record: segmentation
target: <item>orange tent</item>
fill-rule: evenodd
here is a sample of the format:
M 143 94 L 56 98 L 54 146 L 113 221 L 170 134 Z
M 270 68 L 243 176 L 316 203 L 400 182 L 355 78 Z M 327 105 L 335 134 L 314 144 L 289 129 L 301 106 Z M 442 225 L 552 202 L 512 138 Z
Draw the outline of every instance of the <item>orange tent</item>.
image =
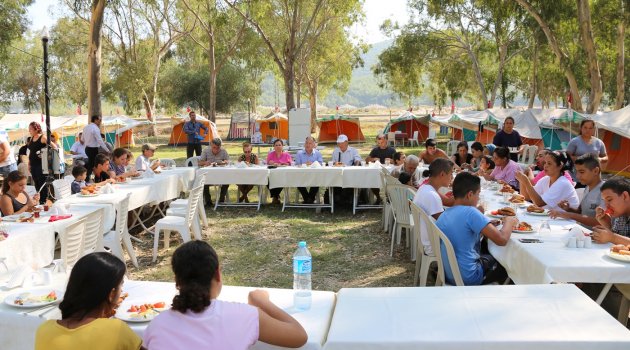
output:
M 281 113 L 276 113 L 269 116 L 269 115 L 261 119 L 256 120 L 256 128 L 261 134 L 261 140 L 266 143 L 270 143 L 274 140 L 279 138 L 284 140 L 288 140 L 288 120 L 287 116 Z
M 183 127 L 185 122 L 190 120 L 188 116 L 184 118 L 173 118 L 172 120 L 175 124 L 172 129 L 168 145 L 171 146 L 178 146 L 187 144 L 187 134 L 183 132 Z M 208 133 L 205 133 L 202 129 L 201 132 L 204 138 L 200 143 L 204 145 L 208 145 L 212 139 L 217 138 L 221 138 L 217 130 L 215 123 L 211 122 L 206 118 L 201 116 L 197 116 L 196 120 L 204 125 L 208 128 Z
M 318 143 L 335 143 L 339 135 L 343 134 L 347 136 L 350 142 L 364 142 L 365 138 L 361 130 L 359 118 L 348 117 L 341 115 L 334 115 L 329 117 L 316 119 L 319 127 Z
M 417 116 L 408 111 L 406 111 L 398 117 L 393 119 L 388 123 L 383 131 L 383 135 L 389 132 L 394 132 L 399 131 L 407 134 L 409 138 L 413 137 L 414 132 L 418 130 L 418 140 L 423 141 L 427 139 L 429 134 L 429 123 L 430 117 L 429 115 L 423 116 Z

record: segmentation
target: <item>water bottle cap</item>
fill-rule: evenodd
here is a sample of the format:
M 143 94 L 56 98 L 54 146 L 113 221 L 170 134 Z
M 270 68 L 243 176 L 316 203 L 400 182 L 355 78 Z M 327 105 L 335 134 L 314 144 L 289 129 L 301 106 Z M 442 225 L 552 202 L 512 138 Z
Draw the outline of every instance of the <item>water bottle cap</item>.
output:
M 300 248 L 305 248 L 306 246 L 306 242 L 304 241 L 300 241 L 298 245 Z

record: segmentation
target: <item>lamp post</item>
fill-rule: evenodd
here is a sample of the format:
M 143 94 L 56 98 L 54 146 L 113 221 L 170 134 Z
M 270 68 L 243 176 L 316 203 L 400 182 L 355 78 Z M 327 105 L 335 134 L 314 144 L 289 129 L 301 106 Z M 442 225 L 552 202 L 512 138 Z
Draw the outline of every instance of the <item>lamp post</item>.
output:
M 251 143 L 251 100 L 249 97 L 247 101 L 248 109 L 248 137 L 250 140 Z
M 46 182 L 47 191 L 49 190 L 54 179 L 53 162 L 53 157 L 51 143 L 50 109 L 50 102 L 48 84 L 48 49 L 49 33 L 47 27 L 44 27 L 41 38 L 43 47 L 43 56 L 44 60 L 43 64 L 44 84 L 44 92 L 46 133 L 47 137 L 47 169 L 48 167 Z

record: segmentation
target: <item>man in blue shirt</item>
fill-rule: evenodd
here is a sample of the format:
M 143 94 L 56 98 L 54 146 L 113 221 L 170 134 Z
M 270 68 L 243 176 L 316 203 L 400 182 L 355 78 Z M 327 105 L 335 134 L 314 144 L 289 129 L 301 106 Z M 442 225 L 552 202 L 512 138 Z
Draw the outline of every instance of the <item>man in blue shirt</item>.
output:
M 201 140 L 205 139 L 200 134 L 200 130 L 204 129 L 207 135 L 208 131 L 208 127 L 201 123 L 196 121 L 196 115 L 194 111 L 189 112 L 189 121 L 184 122 L 183 130 L 187 135 L 187 158 L 194 156 L 192 155 L 200 156 L 202 151 L 202 147 Z
M 482 251 L 482 239 L 483 235 L 499 246 L 504 246 L 509 241 L 512 230 L 517 225 L 518 221 L 514 215 L 503 218 L 503 225 L 501 229 L 497 229 L 483 213 L 476 207 L 479 200 L 480 190 L 480 178 L 468 172 L 461 172 L 456 177 L 453 183 L 453 193 L 455 200 L 454 205 L 441 214 L 436 223 L 438 227 L 448 238 L 452 244 L 463 281 L 465 285 L 479 285 L 504 280 L 507 276 L 504 269 L 487 251 L 487 247 Z M 453 274 L 446 253 L 445 246 L 440 246 L 444 269 L 446 282 L 455 285 Z
M 321 153 L 315 148 L 316 144 L 314 139 L 311 135 L 305 138 L 304 150 L 298 151 L 296 157 L 296 165 L 304 165 L 309 166 L 316 161 L 322 164 L 323 160 Z M 316 197 L 319 189 L 319 187 L 312 187 L 308 190 L 304 187 L 298 187 L 303 199 L 304 204 L 310 204 L 314 203 Z

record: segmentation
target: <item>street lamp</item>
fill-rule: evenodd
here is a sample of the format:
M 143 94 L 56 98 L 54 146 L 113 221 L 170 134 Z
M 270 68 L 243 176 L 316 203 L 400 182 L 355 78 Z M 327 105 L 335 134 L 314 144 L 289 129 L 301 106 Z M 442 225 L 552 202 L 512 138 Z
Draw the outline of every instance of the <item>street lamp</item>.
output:
M 247 101 L 248 109 L 248 137 L 250 140 L 251 143 L 251 100 L 249 97 Z

